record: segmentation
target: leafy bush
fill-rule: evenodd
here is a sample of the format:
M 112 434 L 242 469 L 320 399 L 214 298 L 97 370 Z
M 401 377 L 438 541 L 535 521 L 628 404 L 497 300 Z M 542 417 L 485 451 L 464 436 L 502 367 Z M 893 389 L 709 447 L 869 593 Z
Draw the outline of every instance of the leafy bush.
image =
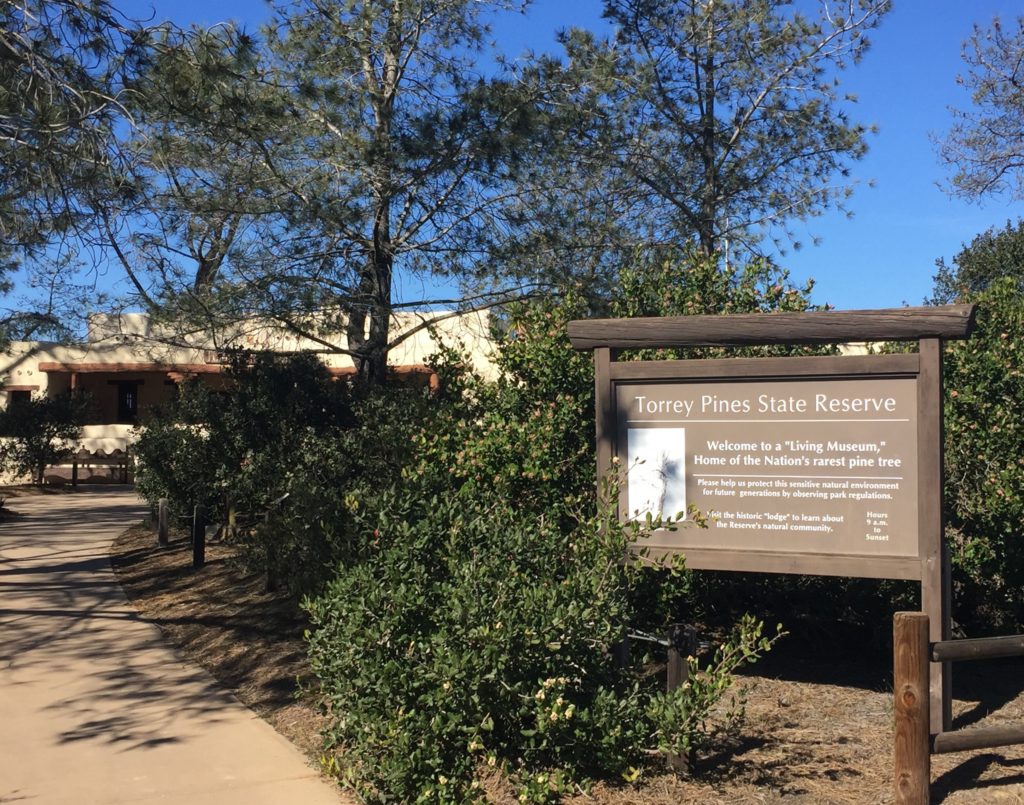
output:
M 135 451 L 138 459 L 137 488 L 150 502 L 166 496 L 175 514 L 190 517 L 195 505 L 202 505 L 223 524 L 241 523 L 248 526 L 237 531 L 246 564 L 266 572 L 272 586 L 280 584 L 296 594 L 317 591 L 341 561 L 355 559 L 366 542 L 351 531 L 350 508 L 364 487 L 378 490 L 397 480 L 413 453 L 412 435 L 439 405 L 430 402 L 422 389 L 402 388 L 356 390 L 332 378 L 315 355 L 238 354 L 232 359 L 223 389 L 215 389 L 202 382 L 188 383 L 174 403 L 152 413 L 139 429 Z
M 316 593 L 333 576 L 339 566 L 361 561 L 371 549 L 371 540 L 356 526 L 356 517 L 383 489 L 399 481 L 403 470 L 411 461 L 414 445 L 411 435 L 428 424 L 441 405 L 429 399 L 422 390 L 410 388 L 364 389 L 350 400 L 351 423 L 324 433 L 310 433 L 287 458 L 283 458 L 277 487 L 285 499 L 271 511 L 264 523 L 254 531 L 247 548 L 250 559 L 268 568 L 273 578 L 296 594 Z
M 0 433 L 5 437 L 0 442 L 0 462 L 8 472 L 18 475 L 29 475 L 35 484 L 43 484 L 45 468 L 71 458 L 81 438 L 82 428 L 91 406 L 89 399 L 81 394 L 72 393 L 51 397 L 40 397 L 27 400 L 15 400 L 6 410 L 0 411 Z
M 204 385 L 194 382 L 186 385 L 175 402 L 168 406 L 151 412 L 143 426 L 137 428 L 134 449 L 136 460 L 136 490 L 152 504 L 160 498 L 167 498 L 172 511 L 180 517 L 191 515 L 192 507 L 198 504 L 214 509 L 220 507 L 217 492 L 218 467 L 223 459 L 207 428 L 208 411 L 215 410 L 211 393 Z
M 594 493 L 593 375 L 591 354 L 574 352 L 566 337 L 566 321 L 593 312 L 592 303 L 572 288 L 557 299 L 510 307 L 496 359 L 503 373 L 497 383 L 485 383 L 448 365 L 443 368 L 445 395 L 434 402 L 422 427 L 413 429 L 415 453 L 398 486 L 383 495 L 371 488 L 348 503 L 349 523 L 371 548 L 340 567 L 323 595 L 306 602 L 315 627 L 310 634 L 310 655 L 331 720 L 330 743 L 342 751 L 330 761 L 332 769 L 369 800 L 461 802 L 480 798 L 481 777 L 493 763 L 515 781 L 522 801 L 549 801 L 574 784 L 596 776 L 633 778 L 664 752 L 694 752 L 737 711 L 720 707 L 731 692 L 732 670 L 771 647 L 758 622 L 745 618 L 707 665 L 692 659 L 693 683 L 668 695 L 660 690 L 661 679 L 643 676 L 651 657 L 639 654 L 631 668 L 617 669 L 609 654 L 630 627 L 660 628 L 676 616 L 689 582 L 683 571 L 621 565 L 626 545 L 636 534 L 597 512 Z M 728 298 L 732 310 L 806 309 L 806 290 L 793 289 L 780 271 L 762 262 L 725 275 L 712 265 L 679 255 L 655 261 L 622 278 L 629 291 L 602 313 L 658 314 L 712 312 Z M 643 290 L 647 301 L 626 309 Z
M 497 765 L 515 782 L 521 801 L 548 802 L 590 777 L 631 776 L 650 763 L 651 753 L 699 748 L 718 722 L 711 713 L 731 687 L 730 671 L 771 647 L 759 624 L 748 620 L 705 669 L 693 662 L 693 682 L 667 695 L 659 678 L 642 677 L 641 667 L 618 669 L 610 654 L 636 616 L 631 589 L 644 578 L 637 567 L 622 564 L 625 547 L 639 532 L 606 517 L 581 520 L 574 529 L 541 517 L 524 516 L 515 505 L 465 488 L 449 496 L 424 499 L 416 489 L 387 493 L 359 520 L 373 535 L 374 552 L 362 562 L 341 569 L 322 596 L 306 603 L 315 628 L 309 634 L 310 656 L 331 721 L 330 740 L 341 751 L 331 762 L 335 772 L 369 801 L 464 802 L 482 799 L 482 779 Z
M 429 429 L 423 429 L 417 439 L 420 469 L 437 462 L 448 466 L 454 486 L 467 485 L 515 501 L 532 513 L 550 516 L 594 506 L 595 479 L 593 369 L 592 354 L 573 350 L 567 335 L 568 321 L 596 314 L 618 317 L 808 310 L 811 286 L 793 287 L 786 272 L 768 261 L 756 261 L 724 272 L 715 261 L 704 259 L 689 251 L 670 251 L 642 256 L 620 275 L 621 292 L 609 300 L 590 301 L 578 288 L 565 289 L 558 297 L 509 306 L 494 358 L 502 375 L 496 383 L 488 384 L 465 377 L 452 378 L 461 405 L 451 405 Z M 697 358 L 732 354 L 755 355 L 820 352 L 821 348 L 774 348 L 732 350 L 702 348 L 642 351 L 626 357 L 643 358 Z
M 315 355 L 240 354 L 233 357 L 222 391 L 196 381 L 185 386 L 175 403 L 153 413 L 139 430 L 135 451 L 139 462 L 136 486 L 150 502 L 166 496 L 174 512 L 187 517 L 200 504 L 223 523 L 233 523 L 238 515 L 253 521 L 262 518 L 274 502 L 295 490 L 295 467 L 309 468 L 311 453 L 321 459 L 329 446 L 356 423 L 349 387 L 333 380 Z M 295 578 L 296 585 L 315 574 L 305 563 L 330 566 L 335 558 L 332 554 L 312 559 L 313 539 L 307 539 L 309 550 L 292 555 L 284 551 L 288 546 L 269 528 L 249 532 L 248 559 L 275 578 Z
M 978 304 L 978 328 L 970 340 L 948 344 L 945 356 L 946 490 L 947 521 L 957 582 L 957 618 L 977 628 L 1017 628 L 1024 623 L 1024 415 L 1024 299 L 1018 278 L 1001 278 L 972 297 Z
M 953 258 L 953 265 L 947 265 L 943 258 L 936 261 L 937 272 L 934 278 L 932 304 L 966 303 L 972 301 L 995 283 L 1008 278 L 1011 284 L 1004 286 L 1006 290 L 1024 292 L 1024 218 L 1015 223 L 1008 221 L 1002 229 L 993 227 L 977 236 Z
M 704 747 L 713 733 L 712 719 L 717 718 L 721 728 L 728 730 L 735 726 L 743 714 L 743 699 L 734 692 L 734 671 L 760 658 L 782 634 L 781 624 L 772 638 L 763 635 L 763 622 L 748 614 L 741 617 L 726 640 L 717 646 L 710 661 L 704 666 L 696 656 L 687 657 L 688 679 L 681 689 L 655 694 L 648 707 L 648 714 L 654 726 L 658 748 L 662 753 L 687 757 Z M 728 708 L 723 714 L 718 708 L 729 694 Z
M 665 752 L 694 752 L 738 711 L 721 703 L 732 692 L 732 670 L 771 647 L 758 622 L 746 618 L 707 664 L 692 660 L 692 684 L 666 695 L 657 676 L 645 675 L 654 657 L 637 653 L 630 668 L 616 667 L 610 652 L 632 626 L 656 630 L 676 617 L 690 581 L 685 571 L 622 565 L 625 547 L 636 535 L 596 507 L 592 358 L 570 348 L 565 325 L 570 318 L 595 314 L 647 315 L 807 308 L 807 294 L 770 263 L 755 263 L 727 273 L 691 254 L 654 255 L 621 277 L 624 293 L 612 300 L 590 300 L 576 287 L 557 298 L 508 308 L 496 358 L 503 375 L 488 383 L 464 370 L 450 351 L 437 358 L 443 386 L 436 395 L 394 388 L 345 395 L 338 404 L 343 415 L 310 427 L 278 422 L 292 410 L 282 390 L 315 384 L 298 399 L 320 399 L 316 367 L 280 381 L 288 366 L 233 370 L 227 399 L 197 389 L 158 427 L 147 427 L 150 487 L 253 507 L 287 496 L 245 542 L 248 553 L 295 591 L 309 591 L 310 656 L 330 718 L 331 768 L 369 800 L 461 802 L 480 798 L 481 778 L 495 768 L 515 783 L 523 801 L 543 802 L 594 776 L 634 778 Z M 161 456 L 182 448 L 198 459 L 200 478 L 189 478 L 172 463 L 157 467 Z
M 947 343 L 944 355 L 945 419 L 945 513 L 953 563 L 955 600 L 954 617 L 973 632 L 1018 630 L 1024 621 L 1024 413 L 1024 220 L 980 233 L 953 258 L 952 266 L 939 259 L 932 303 L 976 303 L 978 327 L 968 340 Z

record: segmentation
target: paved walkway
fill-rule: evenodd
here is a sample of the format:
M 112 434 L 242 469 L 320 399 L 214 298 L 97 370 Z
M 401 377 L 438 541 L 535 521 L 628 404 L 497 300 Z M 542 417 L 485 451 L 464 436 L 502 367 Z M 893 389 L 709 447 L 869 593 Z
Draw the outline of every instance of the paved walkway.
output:
M 133 491 L 113 490 L 9 499 L 6 505 L 23 516 L 0 524 L 0 802 L 30 805 L 106 805 L 116 803 L 177 803 L 198 805 L 336 805 L 343 800 L 285 739 L 224 691 L 204 671 L 183 661 L 164 641 L 156 628 L 142 621 L 127 603 L 109 565 L 108 547 L 113 537 L 144 513 Z

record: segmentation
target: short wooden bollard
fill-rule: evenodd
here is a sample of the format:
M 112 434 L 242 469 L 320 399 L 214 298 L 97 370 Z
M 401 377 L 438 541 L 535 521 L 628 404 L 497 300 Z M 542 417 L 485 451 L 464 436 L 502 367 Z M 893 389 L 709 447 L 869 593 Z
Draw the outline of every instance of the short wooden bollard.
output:
M 202 568 L 205 563 L 206 521 L 205 511 L 202 506 L 196 505 L 194 508 L 194 513 L 192 527 L 192 538 L 193 568 L 198 569 Z
M 682 624 L 671 624 L 668 629 L 667 664 L 667 684 L 666 689 L 670 691 L 682 686 L 688 679 L 689 668 L 687 658 L 695 654 L 697 649 L 697 632 L 694 626 Z
M 930 770 L 929 649 L 929 617 L 921 612 L 900 612 L 895 614 L 893 637 L 895 738 L 894 742 L 895 790 L 895 802 L 899 805 L 928 805 L 930 789 Z
M 617 668 L 624 669 L 629 667 L 631 659 L 631 642 L 629 636 L 625 635 L 621 641 L 613 646 L 612 651 L 613 660 Z
M 159 545 L 166 546 L 169 541 L 169 507 L 167 498 L 159 498 L 157 506 L 157 540 Z
M 693 626 L 682 624 L 673 624 L 668 627 L 666 686 L 668 692 L 683 686 L 687 682 L 689 675 L 689 657 L 695 655 L 698 649 L 697 629 Z M 668 764 L 678 772 L 688 772 L 691 764 L 689 756 L 672 754 L 668 756 Z

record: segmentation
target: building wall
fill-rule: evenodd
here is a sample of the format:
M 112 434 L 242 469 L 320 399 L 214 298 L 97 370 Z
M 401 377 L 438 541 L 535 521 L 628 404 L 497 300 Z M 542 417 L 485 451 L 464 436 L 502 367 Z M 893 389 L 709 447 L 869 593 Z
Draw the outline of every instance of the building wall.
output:
M 6 407 L 10 395 L 9 389 L 27 389 L 32 391 L 33 395 L 45 395 L 49 393 L 49 375 L 38 370 L 38 353 L 41 345 L 37 342 L 12 342 L 6 352 L 0 354 L 0 377 L 3 381 L 3 385 L 0 389 L 0 406 Z
M 123 314 L 119 316 L 95 315 L 89 319 L 89 343 L 95 345 L 126 344 L 133 350 L 144 350 L 146 359 L 165 363 L 183 360 L 182 355 L 191 352 L 196 359 L 203 362 L 217 346 L 254 350 L 290 352 L 309 350 L 318 352 L 327 366 L 342 369 L 354 367 L 350 355 L 325 353 L 323 344 L 296 336 L 271 323 L 257 319 L 241 322 L 218 334 L 217 342 L 200 334 L 189 337 L 189 349 L 175 349 L 165 345 L 178 339 L 174 333 L 156 330 L 144 314 Z M 393 315 L 390 335 L 393 340 L 427 322 L 434 321 L 432 327 L 419 329 L 389 352 L 389 365 L 409 366 L 426 364 L 438 350 L 439 342 L 465 352 L 475 370 L 486 377 L 494 378 L 495 370 L 491 355 L 493 348 L 490 331 L 490 315 L 488 311 L 455 314 L 440 311 L 426 313 L 402 312 Z M 344 337 L 335 332 L 323 332 L 324 339 L 332 344 L 345 345 Z

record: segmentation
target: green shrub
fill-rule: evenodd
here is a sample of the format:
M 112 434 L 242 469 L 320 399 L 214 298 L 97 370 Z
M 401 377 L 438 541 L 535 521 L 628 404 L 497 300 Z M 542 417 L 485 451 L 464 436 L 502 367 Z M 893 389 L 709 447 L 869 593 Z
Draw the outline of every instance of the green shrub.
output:
M 291 465 L 317 437 L 329 440 L 354 424 L 349 390 L 346 384 L 336 382 L 316 355 L 309 353 L 282 355 L 261 353 L 254 355 L 240 354 L 233 359 L 227 374 L 228 384 L 222 393 L 207 393 L 208 404 L 202 418 L 211 442 L 216 448 L 216 490 L 223 499 L 223 513 L 232 505 L 251 515 L 264 511 L 285 493 L 284 477 Z
M 310 657 L 330 720 L 330 745 L 340 751 L 330 763 L 337 774 L 369 801 L 464 802 L 481 799 L 481 778 L 496 765 L 515 783 L 522 801 L 547 802 L 592 777 L 633 777 L 659 751 L 689 751 L 701 746 L 716 724 L 711 712 L 730 689 L 732 671 L 739 662 L 756 659 L 772 642 L 761 638 L 760 625 L 748 620 L 706 668 L 693 661 L 694 682 L 668 695 L 661 691 L 662 679 L 643 676 L 644 658 L 633 668 L 617 669 L 610 654 L 636 616 L 631 589 L 644 578 L 637 568 L 621 563 L 626 543 L 637 537 L 637 529 L 596 517 L 580 521 L 574 529 L 541 517 L 525 516 L 513 505 L 466 488 L 449 496 L 424 499 L 417 490 L 386 493 L 358 519 L 373 536 L 373 552 L 364 561 L 341 569 L 323 595 L 306 603 L 314 627 L 309 635 Z
M 630 668 L 617 668 L 609 655 L 630 627 L 657 630 L 677 617 L 691 581 L 682 569 L 647 569 L 621 563 L 633 530 L 599 515 L 594 494 L 595 467 L 592 358 L 571 348 L 566 335 L 567 320 L 594 314 L 647 315 L 807 308 L 807 290 L 792 287 L 784 272 L 765 262 L 726 272 L 689 254 L 656 255 L 622 276 L 622 297 L 597 303 L 572 288 L 558 298 L 508 308 L 496 358 L 503 375 L 488 383 L 461 368 L 450 351 L 438 357 L 443 390 L 434 396 L 398 388 L 346 395 L 337 405 L 343 416 L 323 418 L 306 402 L 324 394 L 315 366 L 290 377 L 288 365 L 269 364 L 254 374 L 240 366 L 226 400 L 201 391 L 184 399 L 145 449 L 153 491 L 161 488 L 252 507 L 281 501 L 245 540 L 246 554 L 294 591 L 308 591 L 310 657 L 330 719 L 331 769 L 369 800 L 459 802 L 479 799 L 481 777 L 495 767 L 516 784 L 523 801 L 544 802 L 593 777 L 634 778 L 665 752 L 694 752 L 737 711 L 722 704 L 731 695 L 732 670 L 771 647 L 758 622 L 747 618 L 709 661 L 692 661 L 693 680 L 687 687 L 666 695 L 657 676 L 646 675 L 656 657 L 638 651 Z M 203 463 L 199 477 L 187 478 L 180 465 L 157 466 L 161 457 L 182 448 Z M 291 415 L 289 390 L 317 424 Z
M 207 412 L 214 409 L 211 393 L 205 386 L 198 383 L 189 383 L 181 391 L 179 398 L 167 407 L 151 412 L 143 427 L 136 428 L 133 449 L 136 459 L 135 488 L 150 504 L 167 497 L 172 512 L 179 517 L 191 516 L 193 505 L 204 505 L 212 510 L 219 509 L 222 499 L 218 492 L 218 471 L 222 458 L 206 426 Z
M 782 636 L 781 625 L 772 638 L 763 635 L 763 622 L 748 614 L 741 617 L 726 640 L 716 647 L 710 660 L 704 665 L 696 655 L 687 658 L 688 680 L 677 690 L 654 694 L 648 706 L 648 714 L 653 726 L 658 749 L 664 754 L 673 754 L 686 757 L 705 747 L 717 727 L 728 731 L 736 726 L 743 714 L 744 697 L 736 692 L 734 672 L 769 651 L 777 638 Z M 729 707 L 723 712 L 718 708 L 727 699 Z
M 331 768 L 370 801 L 466 802 L 479 798 L 481 776 L 492 762 L 514 781 L 524 802 L 553 801 L 568 787 L 595 777 L 632 779 L 664 752 L 694 752 L 738 710 L 721 706 L 732 693 L 732 671 L 771 647 L 758 622 L 746 618 L 709 661 L 690 661 L 695 679 L 685 688 L 666 695 L 661 678 L 644 676 L 653 657 L 639 652 L 630 668 L 617 669 L 609 653 L 629 628 L 659 629 L 677 616 L 690 584 L 686 572 L 621 565 L 630 529 L 600 517 L 596 508 L 592 357 L 572 349 L 566 334 L 567 320 L 592 314 L 591 303 L 571 289 L 559 298 L 509 307 L 496 358 L 503 376 L 489 384 L 448 364 L 441 368 L 445 392 L 429 406 L 423 426 L 411 429 L 415 451 L 395 490 L 384 494 L 366 484 L 345 503 L 351 536 L 369 547 L 341 565 L 323 595 L 306 602 L 315 627 L 309 635 L 311 658 L 330 719 Z M 794 289 L 771 264 L 755 264 L 728 275 L 686 257 L 651 262 L 647 276 L 627 276 L 631 295 L 651 286 L 662 289 L 634 310 L 614 301 L 609 312 L 642 314 L 708 312 L 732 297 L 734 310 L 805 309 L 806 290 Z
M 945 454 L 947 522 L 955 570 L 957 601 L 955 617 L 975 629 L 1018 629 L 1024 622 L 1024 406 L 1024 299 L 1018 278 L 1001 278 L 971 297 L 978 305 L 977 330 L 969 340 L 948 344 L 945 355 L 945 413 L 946 441 Z
M 362 561 L 373 546 L 356 524 L 368 501 L 379 495 L 381 490 L 399 481 L 404 468 L 411 462 L 414 445 L 411 434 L 427 427 L 441 404 L 430 400 L 422 390 L 411 388 L 365 389 L 350 400 L 351 425 L 321 433 L 310 433 L 288 457 L 282 457 L 277 489 L 286 497 L 246 539 L 247 557 L 258 566 L 267 568 L 275 580 L 295 594 L 317 593 L 337 571 L 338 567 Z
M 566 289 L 556 297 L 508 306 L 494 358 L 501 374 L 497 383 L 484 383 L 470 376 L 445 374 L 448 383 L 454 383 L 458 402 L 438 412 L 438 421 L 420 431 L 415 444 L 420 461 L 412 473 L 420 476 L 428 465 L 444 464 L 451 473 L 441 481 L 448 486 L 480 488 L 481 492 L 517 501 L 521 510 L 550 517 L 572 515 L 595 506 L 594 387 L 592 354 L 573 350 L 567 335 L 568 321 L 598 314 L 617 317 L 808 310 L 810 286 L 795 287 L 786 272 L 768 261 L 755 261 L 724 272 L 715 261 L 703 259 L 688 250 L 670 250 L 639 257 L 636 265 L 621 272 L 621 292 L 596 306 L 577 288 Z M 822 352 L 821 348 L 773 347 L 729 351 L 704 348 L 646 351 L 625 356 L 650 359 L 715 357 L 727 354 L 759 355 Z
M 945 425 L 945 484 L 944 507 L 953 566 L 954 617 L 972 633 L 1016 631 L 1024 625 L 1024 383 L 1024 220 L 980 233 L 954 257 L 951 266 L 939 259 L 932 303 L 976 303 L 978 325 L 969 340 L 949 342 L 944 351 Z
M 199 381 L 185 385 L 175 403 L 153 412 L 139 430 L 135 451 L 138 458 L 137 488 L 150 502 L 165 496 L 176 514 L 187 518 L 198 503 L 222 523 L 241 523 L 236 535 L 245 564 L 267 573 L 269 582 L 299 595 L 319 590 L 341 562 L 357 561 L 367 545 L 363 535 L 353 532 L 351 516 L 354 504 L 366 489 L 377 491 L 397 481 L 413 456 L 413 437 L 445 403 L 430 399 L 424 390 L 405 387 L 355 390 L 331 377 L 313 354 L 282 355 L 235 355 L 224 388 L 218 391 Z
M 16 400 L 0 413 L 0 460 L 5 470 L 15 475 L 29 475 L 35 484 L 43 484 L 45 468 L 71 458 L 81 438 L 82 428 L 91 407 L 91 400 L 79 393 L 70 393 L 52 397 L 41 397 L 25 400 Z
M 349 387 L 332 379 L 321 361 L 314 355 L 239 354 L 233 357 L 222 391 L 197 380 L 186 385 L 175 402 L 151 413 L 139 430 L 135 451 L 138 460 L 137 489 L 151 502 L 163 496 L 169 499 L 173 512 L 190 517 L 194 505 L 203 505 L 220 523 L 233 523 L 239 516 L 249 523 L 263 520 L 270 509 L 276 517 L 286 494 L 305 489 L 304 483 L 295 483 L 295 469 L 311 473 L 326 456 L 328 470 L 340 471 L 330 447 L 357 424 Z M 245 531 L 246 558 L 276 579 L 283 578 L 306 590 L 311 577 L 322 579 L 336 557 L 330 552 L 320 556 L 313 540 L 282 539 L 272 527 Z

